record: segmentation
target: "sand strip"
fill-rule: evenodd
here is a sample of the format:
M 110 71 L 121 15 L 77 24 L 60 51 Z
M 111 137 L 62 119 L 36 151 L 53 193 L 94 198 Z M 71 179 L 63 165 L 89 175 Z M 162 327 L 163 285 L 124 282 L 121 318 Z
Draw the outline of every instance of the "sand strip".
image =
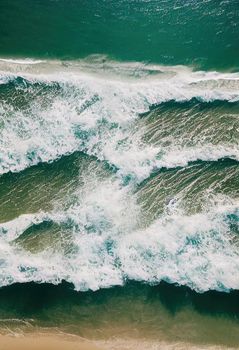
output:
M 90 342 L 86 341 L 79 337 L 70 338 L 56 335 L 41 335 L 35 334 L 33 335 L 28 335 L 19 337 L 7 336 L 0 336 L 0 350 L 103 350 L 101 349 Z

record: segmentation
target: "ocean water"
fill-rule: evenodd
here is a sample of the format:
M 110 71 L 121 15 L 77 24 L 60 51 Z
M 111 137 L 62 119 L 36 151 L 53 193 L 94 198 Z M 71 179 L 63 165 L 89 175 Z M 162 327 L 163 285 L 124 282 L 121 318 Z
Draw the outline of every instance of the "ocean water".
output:
M 24 332 L 39 329 L 54 329 L 93 339 L 107 349 L 171 349 L 189 346 L 239 348 L 238 320 L 239 262 L 239 1 L 191 0 L 94 0 L 90 1 L 72 0 L 0 0 L 0 288 L 0 327 L 2 332 Z

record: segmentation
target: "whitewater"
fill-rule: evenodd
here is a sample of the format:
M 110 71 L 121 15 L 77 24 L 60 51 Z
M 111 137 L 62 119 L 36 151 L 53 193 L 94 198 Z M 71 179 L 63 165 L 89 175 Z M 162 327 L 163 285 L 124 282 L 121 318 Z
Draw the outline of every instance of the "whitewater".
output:
M 21 175 L 27 179 L 41 171 L 49 183 L 49 198 L 39 182 L 35 190 L 36 194 L 28 194 L 28 185 L 11 187 L 10 195 L 15 192 L 21 197 L 23 204 L 14 214 L 0 218 L 0 242 L 1 260 L 0 287 L 19 282 L 46 282 L 57 284 L 64 280 L 74 284 L 75 289 L 80 291 L 93 290 L 120 285 L 132 280 L 156 285 L 161 281 L 185 285 L 198 292 L 210 290 L 228 291 L 239 288 L 239 276 L 238 224 L 239 220 L 238 191 L 234 185 L 238 182 L 239 138 L 239 73 L 227 73 L 196 71 L 193 67 L 181 66 L 163 66 L 133 62 L 116 62 L 98 54 L 78 61 L 0 59 L 0 164 L 1 186 L 8 182 L 8 178 Z M 77 170 L 69 183 L 65 174 L 64 164 L 57 172 L 59 162 L 65 162 L 71 157 L 66 167 L 69 172 L 76 166 Z M 10 200 L 2 195 L 0 215 Z M 25 210 L 24 202 L 28 203 L 29 210 Z M 54 174 L 60 177 L 59 184 Z M 51 204 L 46 207 L 47 199 Z

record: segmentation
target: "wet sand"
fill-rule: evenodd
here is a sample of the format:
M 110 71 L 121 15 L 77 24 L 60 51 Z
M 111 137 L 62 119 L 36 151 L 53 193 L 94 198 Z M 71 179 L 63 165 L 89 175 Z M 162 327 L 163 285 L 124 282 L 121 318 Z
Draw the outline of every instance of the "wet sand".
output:
M 18 336 L 6 335 L 0 335 L 0 350 L 136 350 L 134 349 L 143 350 L 234 350 L 239 349 L 238 347 L 229 347 L 214 345 L 194 345 L 189 343 L 179 342 L 175 343 L 175 342 L 170 343 L 166 342 L 152 341 L 147 340 L 115 338 L 107 341 L 101 340 L 96 341 L 96 344 L 77 336 L 71 336 L 67 334 L 42 334 L 36 333 Z
M 90 342 L 83 339 L 79 337 L 69 337 L 54 335 L 37 335 L 34 334 L 30 335 L 17 337 L 11 336 L 0 336 L 0 350 L 102 350 L 102 348 L 96 346 Z

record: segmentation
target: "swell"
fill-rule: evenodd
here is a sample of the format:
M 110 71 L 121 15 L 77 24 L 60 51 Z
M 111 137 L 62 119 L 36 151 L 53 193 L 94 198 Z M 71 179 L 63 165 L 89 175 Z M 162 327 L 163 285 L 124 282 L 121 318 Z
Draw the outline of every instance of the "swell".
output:
M 80 63 L 44 62 L 21 66 L 21 75 L 19 64 L 7 63 L 11 72 L 2 74 L 5 80 L 0 89 L 3 97 L 0 141 L 1 155 L 2 189 L 0 237 L 1 263 L 0 285 L 4 286 L 18 282 L 36 282 L 57 284 L 64 280 L 74 284 L 76 291 L 94 290 L 120 285 L 132 280 L 155 284 L 165 281 L 187 286 L 199 292 L 210 290 L 226 291 L 239 288 L 239 281 L 235 278 L 239 267 L 238 242 L 238 162 L 238 74 L 221 74 L 214 72 L 193 72 L 187 67 L 152 67 L 104 61 Z M 149 112 L 143 119 L 140 113 Z
M 9 69 L 9 72 L 2 72 L 3 83 L 1 87 L 2 94 L 1 113 L 1 173 L 18 171 L 41 162 L 50 162 L 65 155 L 80 151 L 96 156 L 100 160 L 105 160 L 116 167 L 123 176 L 131 176 L 139 182 L 148 177 L 154 168 L 184 166 L 189 162 L 197 160 L 215 160 L 226 157 L 238 159 L 237 127 L 239 79 L 237 73 L 193 72 L 188 67 L 173 67 L 151 66 L 103 61 L 82 61 L 72 63 L 53 61 L 22 65 L 18 63 L 1 62 L 2 69 Z M 232 131 L 228 130 L 225 140 L 221 139 L 214 140 L 214 134 L 202 135 L 204 139 L 197 138 L 195 144 L 190 144 L 187 139 L 179 144 L 179 135 L 175 135 L 175 142 L 169 139 L 170 131 L 175 123 L 184 125 L 183 115 L 186 109 L 193 115 L 195 109 L 198 109 L 196 121 L 201 118 L 206 129 L 203 119 L 208 111 L 204 108 L 205 104 L 196 101 L 205 101 L 209 102 L 215 100 L 231 101 L 222 106 L 217 102 L 208 104 L 209 111 L 212 115 L 216 105 L 216 111 L 223 109 L 224 119 L 229 118 L 229 124 Z M 165 130 L 163 142 L 154 130 L 155 112 L 148 118 L 150 126 L 139 118 L 140 114 L 150 110 L 155 105 L 162 104 L 162 110 L 158 109 L 159 113 L 167 117 L 166 111 L 169 105 L 163 102 L 173 100 L 178 102 L 177 107 L 171 110 L 178 109 L 180 116 L 177 121 L 171 112 L 171 129 Z M 223 118 L 220 118 L 221 125 L 214 117 L 215 124 L 209 131 L 223 128 Z M 153 131 L 156 136 L 148 144 L 149 134 Z M 233 132 L 234 136 L 229 143 L 228 136 Z M 178 103 L 193 100 L 187 105 Z M 169 140 L 171 143 L 170 147 L 166 147 Z
M 115 182 L 115 175 L 117 175 L 117 169 L 110 167 L 107 162 L 100 162 L 95 158 L 80 152 L 77 152 L 71 155 L 62 157 L 62 158 L 51 163 L 42 163 L 26 169 L 19 173 L 8 173 L 1 176 L 0 181 L 0 223 L 9 221 L 23 214 L 34 213 L 41 211 L 48 212 L 54 209 L 55 203 L 64 207 L 69 205 L 80 187 L 89 180 L 90 174 L 97 174 L 98 181 L 102 181 L 107 178 L 112 178 Z M 179 205 L 183 202 L 184 209 L 188 212 L 199 212 L 209 196 L 220 195 L 233 199 L 238 198 L 238 183 L 239 173 L 238 162 L 229 158 L 213 161 L 198 161 L 189 163 L 188 167 L 164 168 L 152 172 L 149 177 L 136 186 L 128 186 L 127 189 L 132 195 L 137 196 L 138 203 L 143 209 L 145 217 L 151 218 L 159 215 L 170 202 Z M 122 185 L 127 185 L 126 180 Z
M 213 289 L 221 291 L 227 291 L 238 288 L 239 281 L 235 278 L 239 266 L 238 243 L 238 200 L 222 196 L 206 198 L 206 206 L 193 215 L 185 213 L 182 206 L 178 207 L 170 200 L 162 214 L 152 222 L 148 222 L 146 226 L 135 198 L 129 188 L 121 187 L 118 181 L 110 179 L 88 182 L 71 198 L 72 202 L 64 208 L 57 207 L 51 212 L 43 212 L 21 215 L 15 219 L 0 225 L 1 241 L 1 277 L 0 282 L 2 286 L 18 282 L 46 282 L 56 284 L 63 280 L 73 283 L 76 290 L 95 290 L 116 285 L 122 285 L 129 280 L 142 281 L 151 284 L 158 284 L 161 280 L 187 286 L 199 292 Z
M 169 214 L 171 210 L 176 210 L 183 207 L 184 213 L 193 214 L 200 212 L 206 208 L 208 202 L 213 201 L 213 197 L 216 201 L 230 200 L 237 199 L 239 194 L 238 187 L 239 170 L 237 161 L 229 159 L 223 159 L 215 162 L 207 162 L 200 161 L 189 163 L 188 167 L 181 167 L 169 169 L 163 168 L 156 172 L 151 174 L 151 176 L 138 185 L 136 190 L 139 202 L 144 212 L 144 216 L 151 220 L 155 219 L 167 210 Z
M 122 202 L 129 202 L 130 198 L 124 198 L 125 194 L 113 194 L 116 189 L 112 189 L 100 202 L 95 202 L 99 196 L 99 191 L 94 199 L 88 199 L 85 204 L 72 205 L 69 209 L 62 211 L 21 215 L 15 219 L 0 225 L 1 245 L 1 269 L 0 282 L 2 286 L 18 282 L 34 282 L 58 284 L 61 280 L 65 280 L 73 284 L 75 289 L 81 291 L 107 288 L 117 285 L 123 285 L 130 280 L 140 281 L 150 284 L 158 284 L 161 280 L 182 285 L 186 285 L 199 292 L 209 290 L 228 291 L 232 289 L 238 289 L 238 282 L 236 278 L 239 264 L 238 249 L 238 205 L 218 205 L 212 210 L 210 202 L 203 212 L 189 215 L 184 214 L 177 209 L 174 213 L 173 203 L 168 204 L 168 211 L 146 227 L 138 227 L 137 218 L 128 203 L 126 207 L 122 207 Z M 103 205 L 107 201 L 110 194 L 113 211 Z M 112 197 L 124 196 L 121 200 Z M 108 188 L 104 188 L 105 194 Z
M 68 201 L 74 194 L 78 188 L 84 184 L 85 180 L 84 176 L 88 177 L 90 172 L 97 173 L 100 178 L 105 178 L 114 173 L 106 162 L 99 162 L 96 158 L 88 156 L 80 152 L 76 152 L 71 155 L 63 157 L 51 163 L 40 163 L 34 166 L 27 168 L 20 172 L 14 173 L 9 172 L 4 174 L 0 177 L 0 222 L 10 221 L 22 214 L 33 213 L 40 211 L 52 211 L 56 203 L 61 204 L 65 201 L 67 206 Z

